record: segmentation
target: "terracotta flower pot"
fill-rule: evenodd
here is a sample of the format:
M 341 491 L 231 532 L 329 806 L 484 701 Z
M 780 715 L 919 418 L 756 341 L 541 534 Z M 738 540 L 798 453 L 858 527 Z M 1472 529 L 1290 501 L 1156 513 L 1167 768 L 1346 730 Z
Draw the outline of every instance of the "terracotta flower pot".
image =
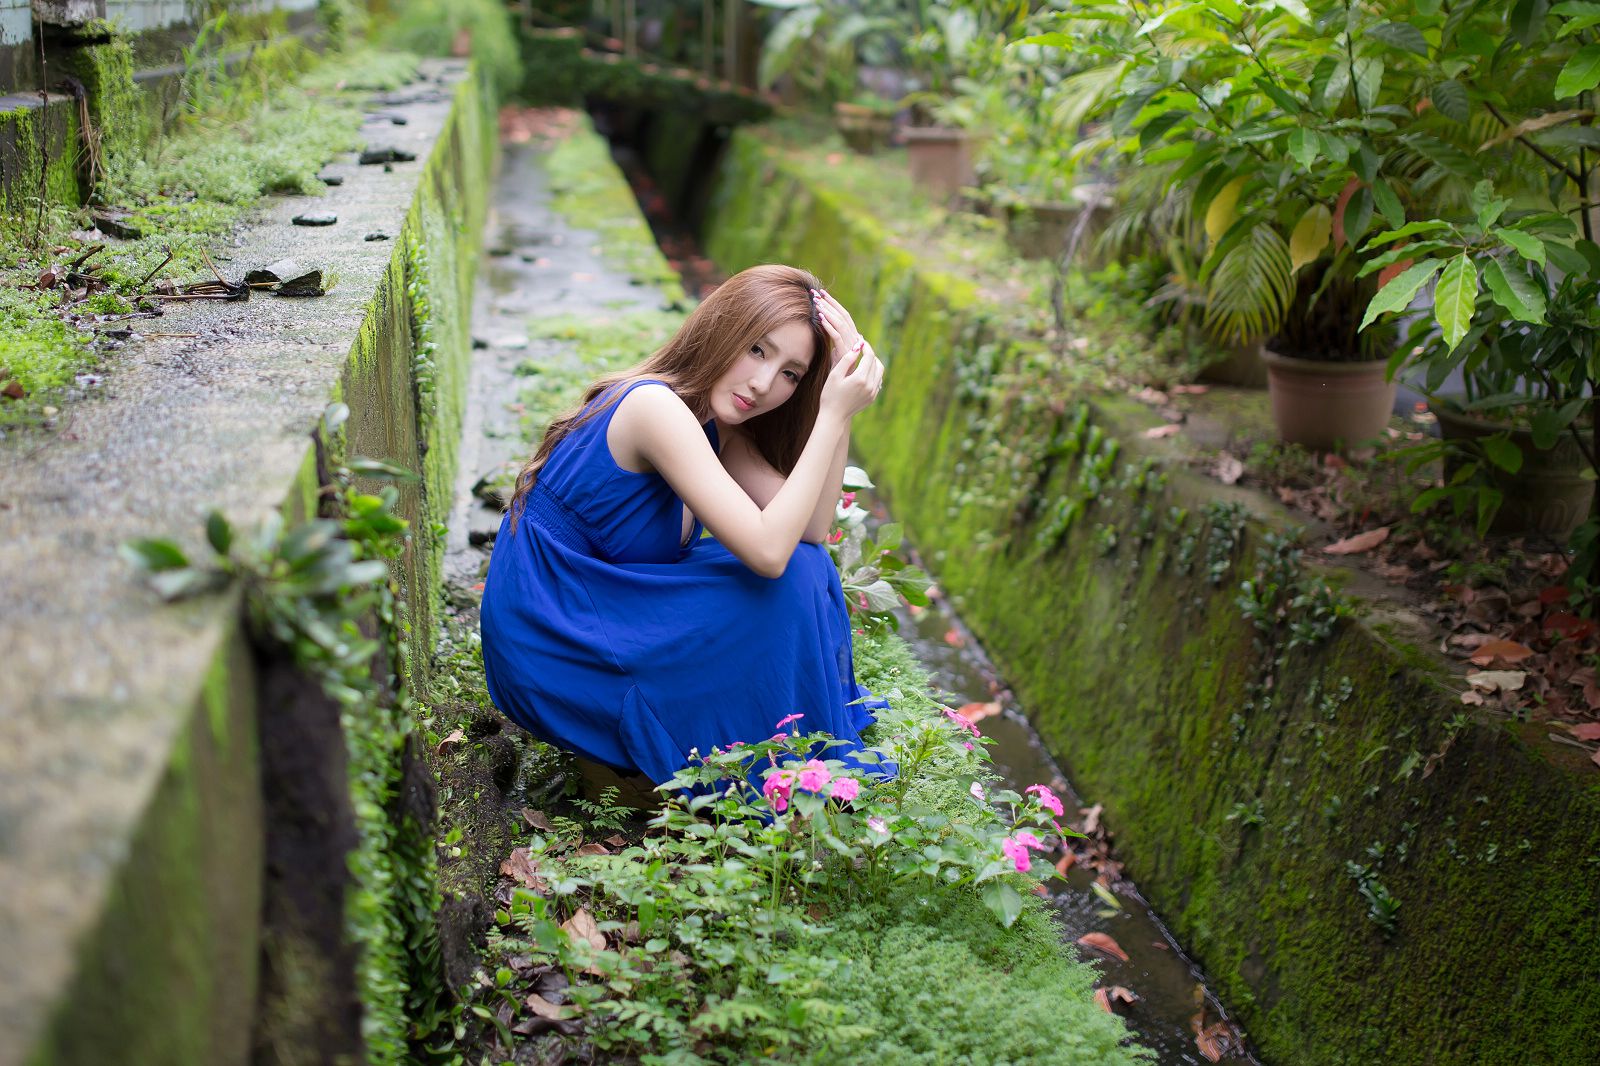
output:
M 1541 533 L 1563 541 L 1589 516 L 1596 484 L 1580 475 L 1588 466 L 1583 454 L 1569 433 L 1562 433 L 1550 450 L 1536 448 L 1530 430 L 1510 427 L 1510 438 L 1522 454 L 1522 468 L 1514 475 L 1485 462 L 1480 468 L 1490 483 L 1503 494 L 1502 504 L 1489 530 L 1505 534 Z M 1431 403 L 1430 408 L 1436 416 L 1444 440 L 1473 441 L 1507 430 L 1507 426 Z M 1447 481 L 1461 465 L 1460 458 L 1446 458 L 1444 473 Z
M 1333 362 L 1287 357 L 1263 349 L 1272 414 L 1281 440 L 1317 450 L 1335 450 L 1379 436 L 1387 425 L 1393 409 L 1397 384 L 1385 379 L 1385 361 Z
M 935 199 L 946 200 L 958 192 L 960 188 L 975 183 L 976 174 L 973 166 L 970 137 L 964 130 L 938 127 L 907 127 L 904 132 L 910 170 L 913 181 Z

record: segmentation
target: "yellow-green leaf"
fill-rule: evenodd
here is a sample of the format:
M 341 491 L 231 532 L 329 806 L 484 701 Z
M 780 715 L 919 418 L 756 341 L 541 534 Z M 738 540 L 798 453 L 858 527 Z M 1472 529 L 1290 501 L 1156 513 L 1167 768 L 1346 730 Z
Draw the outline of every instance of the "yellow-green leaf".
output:
M 1494 300 L 1517 320 L 1543 325 L 1545 320 L 1546 298 L 1544 293 L 1522 267 L 1514 266 L 1506 269 L 1498 259 L 1490 258 L 1484 261 L 1483 278 Z
M 1565 99 L 1600 85 L 1600 44 L 1586 44 L 1570 58 L 1557 77 L 1554 93 L 1556 99 Z
M 1208 207 L 1205 219 L 1205 228 L 1208 236 L 1213 243 L 1218 242 L 1237 219 L 1237 200 L 1248 178 L 1242 176 L 1233 179 L 1220 189 L 1212 199 Z
M 1447 262 L 1441 274 L 1434 293 L 1435 317 L 1441 328 L 1443 337 L 1449 349 L 1454 349 L 1466 334 L 1475 310 L 1478 287 L 1478 273 L 1469 256 L 1464 253 Z
M 1316 260 L 1328 243 L 1331 235 L 1331 213 L 1325 205 L 1319 203 L 1312 206 L 1302 217 L 1291 234 L 1290 243 L 1291 269 L 1297 271 L 1301 267 Z
M 1421 287 L 1428 282 L 1441 265 L 1440 260 L 1427 260 L 1409 267 L 1380 288 L 1371 301 L 1358 328 L 1363 330 L 1382 313 L 1404 311 Z

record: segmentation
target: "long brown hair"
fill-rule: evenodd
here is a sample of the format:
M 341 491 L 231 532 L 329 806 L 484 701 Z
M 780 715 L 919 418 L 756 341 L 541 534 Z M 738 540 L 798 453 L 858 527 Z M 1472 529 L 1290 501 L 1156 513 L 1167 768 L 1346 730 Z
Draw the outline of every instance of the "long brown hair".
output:
M 824 379 L 827 342 L 810 292 L 823 286 L 811 273 L 789 266 L 765 265 L 748 268 L 725 281 L 700 303 L 666 344 L 636 366 L 602 376 L 587 389 L 579 405 L 551 422 L 537 451 L 519 473 L 509 508 L 513 534 L 516 529 L 529 491 L 555 447 L 569 434 L 619 401 L 621 389 L 600 405 L 592 402 L 619 383 L 645 378 L 663 381 L 701 418 L 708 411 L 710 390 L 750 347 L 773 330 L 789 322 L 806 321 L 811 327 L 813 342 L 811 363 L 789 401 L 740 425 L 763 458 L 785 477 L 791 472 L 814 426 Z

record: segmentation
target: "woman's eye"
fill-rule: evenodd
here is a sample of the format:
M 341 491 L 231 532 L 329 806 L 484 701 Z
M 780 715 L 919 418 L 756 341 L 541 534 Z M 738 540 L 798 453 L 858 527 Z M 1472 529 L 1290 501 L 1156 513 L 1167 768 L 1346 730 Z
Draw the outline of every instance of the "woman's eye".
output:
M 764 352 L 759 343 L 751 346 L 752 353 L 759 357 L 764 357 Z
M 787 379 L 792 383 L 797 384 L 800 379 L 799 375 L 792 371 L 785 371 L 784 374 Z

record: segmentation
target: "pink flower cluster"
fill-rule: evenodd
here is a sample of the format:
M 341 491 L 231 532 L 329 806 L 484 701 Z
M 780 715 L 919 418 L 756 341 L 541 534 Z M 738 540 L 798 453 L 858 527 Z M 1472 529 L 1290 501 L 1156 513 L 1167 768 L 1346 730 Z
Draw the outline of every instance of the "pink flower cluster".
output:
M 834 778 L 831 772 L 821 760 L 811 759 L 798 770 L 782 769 L 770 775 L 763 785 L 762 792 L 775 813 L 782 813 L 787 809 L 795 786 L 806 792 L 820 793 L 842 802 L 854 801 L 860 793 L 860 783 L 857 779 L 845 777 Z
M 1038 795 L 1041 805 L 1058 817 L 1064 816 L 1064 808 L 1061 801 L 1048 786 L 1040 784 L 1034 784 L 1025 789 L 1025 793 Z
M 1013 862 L 1018 873 L 1027 873 L 1031 867 L 1031 859 L 1030 850 L 1046 850 L 1046 845 L 1030 830 L 1018 830 L 1011 836 L 1007 837 L 1002 841 L 1001 849 L 1005 856 Z
M 948 707 L 943 709 L 944 715 L 957 725 L 969 732 L 972 736 L 977 737 L 982 735 L 974 724 L 954 709 Z
M 856 491 L 847 491 L 842 494 L 840 500 L 843 507 L 848 508 L 854 505 L 856 498 Z

